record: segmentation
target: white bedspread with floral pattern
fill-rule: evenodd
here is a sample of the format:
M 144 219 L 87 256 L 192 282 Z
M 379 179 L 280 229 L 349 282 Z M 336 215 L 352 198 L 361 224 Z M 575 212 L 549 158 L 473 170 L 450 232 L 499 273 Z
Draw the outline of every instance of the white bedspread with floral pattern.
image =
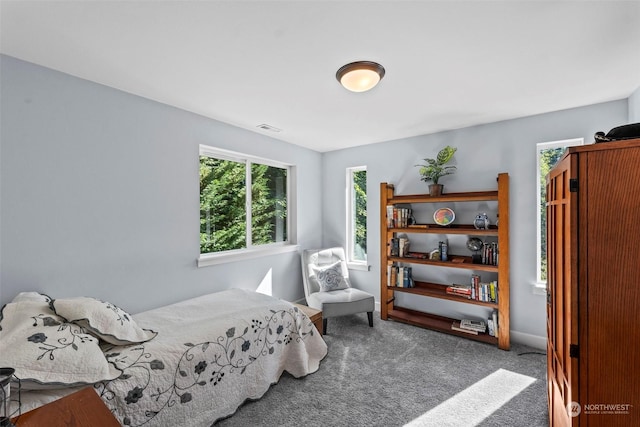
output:
M 319 369 L 320 362 L 328 352 L 326 344 L 307 316 L 291 304 L 266 295 L 244 290 L 234 289 L 203 296 L 132 316 L 140 326 L 158 331 L 158 335 L 150 341 L 139 344 L 120 346 L 109 345 L 103 348 L 108 361 L 116 366 L 123 373 L 116 379 L 95 384 L 94 388 L 119 421 L 126 426 L 211 426 L 215 421 L 233 414 L 246 399 L 258 399 L 277 381 L 285 370 L 295 377 L 302 377 Z M 72 389 L 23 392 L 23 410 L 72 391 Z

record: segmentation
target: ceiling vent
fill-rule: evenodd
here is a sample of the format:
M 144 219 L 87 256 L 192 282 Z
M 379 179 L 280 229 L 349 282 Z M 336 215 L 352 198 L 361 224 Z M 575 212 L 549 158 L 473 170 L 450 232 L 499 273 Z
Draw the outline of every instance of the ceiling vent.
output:
M 267 124 L 261 124 L 256 127 L 259 128 L 263 130 L 274 132 L 281 132 L 282 130 Z

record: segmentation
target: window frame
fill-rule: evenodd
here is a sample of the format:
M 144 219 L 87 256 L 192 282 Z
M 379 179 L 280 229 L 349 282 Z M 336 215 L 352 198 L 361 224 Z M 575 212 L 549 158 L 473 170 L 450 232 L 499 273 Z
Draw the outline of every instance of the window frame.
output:
M 534 286 L 541 293 L 546 293 L 546 287 L 547 281 L 542 279 L 542 251 L 541 247 L 542 241 L 542 222 L 541 205 L 543 202 L 541 198 L 541 180 L 540 163 L 542 151 L 557 148 L 567 148 L 575 146 L 586 145 L 583 137 L 563 140 L 536 143 L 536 220 L 537 224 L 536 231 L 536 282 Z
M 356 217 L 355 204 L 354 179 L 354 172 L 367 171 L 366 165 L 360 166 L 350 167 L 346 168 L 346 186 L 345 190 L 346 196 L 346 213 L 345 218 L 346 228 L 345 243 L 347 268 L 354 270 L 358 270 L 369 271 L 368 259 L 362 260 L 358 260 L 354 259 L 355 243 L 355 221 Z M 368 196 L 367 198 L 367 211 L 368 209 Z
M 246 192 L 245 206 L 246 216 L 246 248 L 218 252 L 200 253 L 197 259 L 197 267 L 204 267 L 219 264 L 296 251 L 298 250 L 296 224 L 297 224 L 296 171 L 295 165 L 251 155 L 199 144 L 198 165 L 201 156 L 205 156 L 223 160 L 231 161 L 245 164 L 246 181 L 250 188 L 251 178 L 251 164 L 257 164 L 286 169 L 287 173 L 286 187 L 287 197 L 287 216 L 286 220 L 287 234 L 287 241 L 256 245 L 252 245 L 252 214 L 251 191 Z

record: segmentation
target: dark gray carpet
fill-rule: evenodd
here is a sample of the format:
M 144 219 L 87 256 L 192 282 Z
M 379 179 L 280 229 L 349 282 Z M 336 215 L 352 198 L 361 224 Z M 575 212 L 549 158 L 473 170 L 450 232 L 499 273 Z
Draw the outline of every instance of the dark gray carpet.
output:
M 223 427 L 274 426 L 403 426 L 501 368 L 513 372 L 536 378 L 534 382 L 489 416 L 472 425 L 485 426 L 548 426 L 548 416 L 546 394 L 546 357 L 538 350 L 515 344 L 510 351 L 502 351 L 493 346 L 396 322 L 380 320 L 374 316 L 374 328 L 369 328 L 365 314 L 328 319 L 328 333 L 325 337 L 329 350 L 318 371 L 304 378 L 296 379 L 286 373 L 260 400 L 245 403 L 234 415 L 216 424 Z M 436 424 L 467 427 L 469 423 L 463 422 L 455 410 L 442 419 L 436 420 Z M 465 402 L 455 402 L 463 407 Z M 486 399 L 493 398 L 488 392 Z

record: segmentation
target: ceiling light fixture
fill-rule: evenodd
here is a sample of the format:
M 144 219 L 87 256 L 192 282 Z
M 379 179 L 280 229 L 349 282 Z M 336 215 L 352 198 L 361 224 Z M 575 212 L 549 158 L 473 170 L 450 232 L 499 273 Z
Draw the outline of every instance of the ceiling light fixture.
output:
M 385 74 L 385 69 L 379 63 L 368 61 L 357 61 L 343 66 L 337 71 L 336 76 L 337 80 L 347 89 L 353 92 L 362 92 L 367 91 L 375 87 Z

